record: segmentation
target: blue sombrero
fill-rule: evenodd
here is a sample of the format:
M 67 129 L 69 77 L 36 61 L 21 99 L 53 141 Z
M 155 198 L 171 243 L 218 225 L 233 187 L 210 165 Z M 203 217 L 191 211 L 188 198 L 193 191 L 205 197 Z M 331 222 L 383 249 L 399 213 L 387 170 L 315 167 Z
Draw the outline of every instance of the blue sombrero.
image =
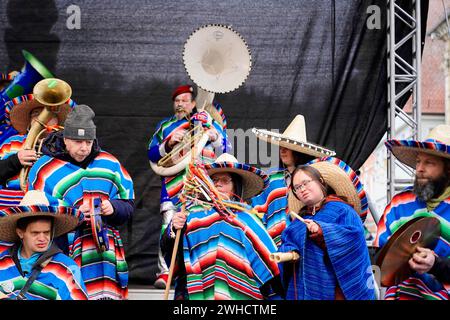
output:
M 229 172 L 237 174 L 242 177 L 243 199 L 248 199 L 252 197 L 257 195 L 266 188 L 269 182 L 269 176 L 262 170 L 252 166 L 245 164 L 239 163 L 237 159 L 233 156 L 229 154 L 225 153 L 216 159 L 214 163 L 205 165 L 205 168 L 210 176 L 216 173 Z
M 26 193 L 19 206 L 13 206 L 0 211 L 0 241 L 15 242 L 19 240 L 16 230 L 17 221 L 22 218 L 41 216 L 53 217 L 54 232 L 53 237 L 57 237 L 73 230 L 77 225 L 83 221 L 84 215 L 79 211 L 72 207 L 54 206 L 50 206 L 43 192 L 34 190 Z
M 398 140 L 392 139 L 385 142 L 386 147 L 391 151 L 398 160 L 415 169 L 416 159 L 418 153 L 420 152 L 450 159 L 450 125 L 439 125 L 432 130 L 430 132 L 424 141 L 410 140 Z

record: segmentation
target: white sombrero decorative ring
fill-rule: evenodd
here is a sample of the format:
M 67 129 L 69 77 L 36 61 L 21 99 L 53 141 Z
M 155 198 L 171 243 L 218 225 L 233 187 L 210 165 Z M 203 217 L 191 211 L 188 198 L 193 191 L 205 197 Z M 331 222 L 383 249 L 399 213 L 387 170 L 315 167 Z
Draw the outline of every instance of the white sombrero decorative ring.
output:
M 50 206 L 44 192 L 40 191 L 32 190 L 25 194 L 19 206 L 10 207 L 0 211 L 0 241 L 15 242 L 19 240 L 16 230 L 17 221 L 22 218 L 40 216 L 48 216 L 54 218 L 54 237 L 57 237 L 66 233 L 74 229 L 77 225 L 83 221 L 84 215 L 76 209 L 71 207 L 55 206 Z
M 327 184 L 335 191 L 338 196 L 342 196 L 346 198 L 348 203 L 351 204 L 360 217 L 363 222 L 367 216 L 368 208 L 368 201 L 362 184 L 353 169 L 343 161 L 334 157 L 316 158 L 305 165 L 310 165 L 319 171 Z M 292 203 L 293 210 L 300 210 L 304 205 L 301 201 L 297 199 L 291 191 L 289 193 L 289 203 Z
M 307 141 L 305 121 L 303 115 L 297 115 L 282 134 L 262 129 L 253 128 L 252 131 L 259 139 L 273 143 L 289 149 L 295 151 L 315 157 L 335 156 L 335 152 L 324 147 L 311 143 Z
M 430 132 L 424 141 L 410 140 L 398 140 L 392 139 L 385 142 L 386 147 L 393 153 L 396 158 L 405 164 L 415 169 L 417 153 L 421 152 L 450 159 L 450 125 L 439 125 L 432 130 Z
M 224 153 L 216 159 L 214 163 L 205 165 L 205 168 L 210 176 L 217 173 L 221 173 L 226 172 L 233 173 L 237 174 L 242 177 L 243 198 L 248 199 L 258 194 L 267 187 L 269 182 L 269 178 L 267 174 L 263 171 L 255 167 L 245 164 L 239 163 L 237 159 L 233 155 L 226 153 Z
M 228 26 L 217 24 L 203 26 L 194 31 L 187 40 L 184 46 L 183 57 L 185 68 L 189 76 L 196 85 L 203 90 L 215 93 L 225 93 L 233 91 L 241 86 L 247 78 L 251 69 L 251 56 L 250 51 L 245 41 L 240 34 Z

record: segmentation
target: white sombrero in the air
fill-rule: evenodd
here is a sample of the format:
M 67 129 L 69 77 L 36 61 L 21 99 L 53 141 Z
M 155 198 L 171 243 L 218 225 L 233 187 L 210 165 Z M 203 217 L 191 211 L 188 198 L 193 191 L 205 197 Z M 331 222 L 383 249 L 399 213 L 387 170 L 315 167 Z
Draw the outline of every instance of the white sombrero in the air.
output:
M 333 156 L 336 154 L 334 151 L 307 141 L 305 121 L 303 115 L 297 115 L 282 134 L 262 129 L 253 128 L 252 132 L 260 139 L 289 149 L 295 151 L 315 157 L 320 157 Z

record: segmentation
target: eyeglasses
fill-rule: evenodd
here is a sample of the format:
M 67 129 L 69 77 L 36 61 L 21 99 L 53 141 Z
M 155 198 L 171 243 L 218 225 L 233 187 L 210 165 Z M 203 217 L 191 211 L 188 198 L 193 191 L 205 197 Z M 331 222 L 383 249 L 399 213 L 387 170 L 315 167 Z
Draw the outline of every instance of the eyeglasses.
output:
M 230 184 L 232 180 L 232 178 L 230 177 L 215 177 L 211 178 L 214 184 L 217 184 L 219 182 L 222 184 Z
M 302 184 L 297 184 L 293 186 L 294 193 L 295 192 L 301 191 L 304 187 L 305 188 L 313 181 L 315 180 L 306 180 L 301 183 Z

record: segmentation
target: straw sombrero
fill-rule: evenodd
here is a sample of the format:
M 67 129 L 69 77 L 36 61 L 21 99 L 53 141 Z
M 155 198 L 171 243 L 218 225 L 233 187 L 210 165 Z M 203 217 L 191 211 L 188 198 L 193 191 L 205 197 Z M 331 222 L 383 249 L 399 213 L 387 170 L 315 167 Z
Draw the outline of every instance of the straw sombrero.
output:
M 28 94 L 20 97 L 15 98 L 5 104 L 6 112 L 7 122 L 10 121 L 12 126 L 21 134 L 26 134 L 31 121 L 31 111 L 36 108 L 43 107 L 45 106 L 40 103 L 35 99 L 34 99 L 32 94 Z M 63 125 L 65 120 L 67 116 L 74 104 L 74 103 L 71 99 L 64 104 L 59 107 L 59 112 L 55 113 L 58 119 L 58 124 Z
M 83 221 L 83 214 L 75 208 L 59 206 L 50 206 L 44 192 L 33 190 L 27 192 L 24 196 L 19 206 L 14 206 L 0 211 L 0 241 L 15 242 L 19 240 L 16 230 L 17 221 L 22 218 L 40 216 L 48 216 L 54 218 L 54 237 L 57 237 L 66 233 L 74 229 L 79 223 Z
M 342 196 L 346 198 L 348 203 L 350 203 L 363 221 L 364 221 L 368 210 L 368 201 L 363 186 L 355 172 L 343 161 L 334 157 L 327 157 L 315 159 L 305 165 L 310 165 L 319 171 L 327 184 L 332 187 L 338 196 Z M 289 195 L 290 210 L 300 210 L 304 205 L 301 201 L 297 199 L 290 190 Z
M 268 175 L 263 171 L 255 167 L 245 164 L 239 163 L 237 159 L 230 154 L 224 153 L 216 159 L 214 163 L 205 165 L 205 168 L 210 176 L 216 173 L 220 173 L 227 172 L 238 174 L 242 177 L 243 198 L 248 199 L 258 194 L 267 187 L 269 180 Z
M 333 156 L 337 153 L 333 151 L 307 141 L 305 121 L 303 115 L 297 115 L 282 134 L 281 134 L 263 129 L 252 128 L 252 132 L 260 139 L 289 149 L 295 151 L 315 157 L 320 157 Z
M 439 125 L 432 130 L 430 132 L 424 141 L 410 140 L 387 140 L 385 143 L 386 147 L 391 151 L 398 160 L 415 169 L 417 153 L 420 152 L 450 159 L 450 125 Z

